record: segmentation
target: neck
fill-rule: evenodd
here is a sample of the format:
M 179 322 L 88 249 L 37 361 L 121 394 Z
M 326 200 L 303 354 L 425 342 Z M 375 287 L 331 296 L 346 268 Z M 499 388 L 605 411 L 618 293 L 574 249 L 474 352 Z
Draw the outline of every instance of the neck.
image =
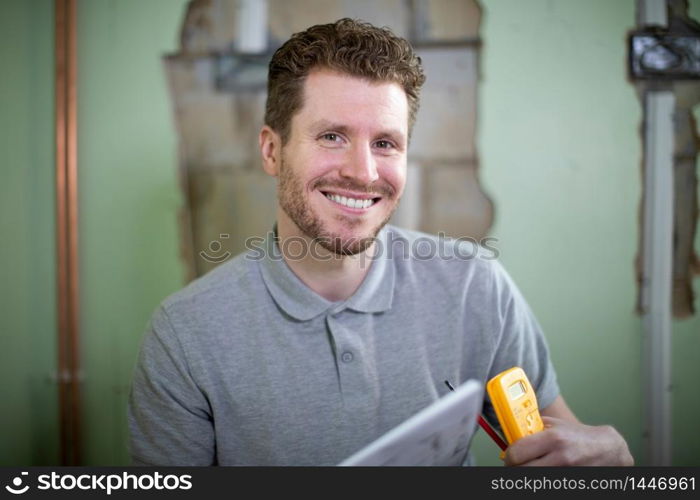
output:
M 277 229 L 278 245 L 285 261 L 289 267 L 299 279 L 315 292 L 331 302 L 343 301 L 350 297 L 359 287 L 368 271 L 376 248 L 376 243 L 372 243 L 368 249 L 356 255 L 338 255 L 322 247 L 301 231 L 297 227 L 282 210 L 278 209 L 277 217 L 278 225 Z

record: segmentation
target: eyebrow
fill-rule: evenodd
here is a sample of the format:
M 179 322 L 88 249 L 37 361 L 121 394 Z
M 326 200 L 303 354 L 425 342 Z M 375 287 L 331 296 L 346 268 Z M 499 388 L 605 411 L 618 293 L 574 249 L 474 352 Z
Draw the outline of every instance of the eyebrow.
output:
M 353 129 L 349 126 L 334 122 L 324 119 L 322 119 L 312 123 L 311 128 L 315 134 L 325 130 L 331 130 L 346 134 Z M 405 142 L 406 139 L 401 131 L 397 129 L 390 128 L 381 130 L 378 135 L 380 137 L 390 137 L 396 140 Z
M 347 133 L 350 129 L 350 127 L 343 125 L 339 123 L 335 123 L 324 119 L 320 120 L 312 123 L 311 128 L 314 132 L 320 132 L 326 130 L 332 130 L 337 131 L 343 133 Z

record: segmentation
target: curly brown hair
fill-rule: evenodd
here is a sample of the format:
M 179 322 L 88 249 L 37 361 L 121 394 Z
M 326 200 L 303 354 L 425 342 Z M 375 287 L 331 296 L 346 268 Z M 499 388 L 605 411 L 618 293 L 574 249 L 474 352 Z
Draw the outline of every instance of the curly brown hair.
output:
M 303 106 L 303 85 L 306 77 L 313 69 L 326 68 L 373 81 L 392 82 L 401 85 L 407 96 L 409 108 L 409 136 L 414 124 L 419 105 L 420 89 L 425 80 L 420 58 L 414 52 L 408 41 L 395 35 L 391 30 L 385 27 L 379 28 L 362 21 L 344 18 L 333 23 L 312 26 L 304 31 L 296 33 L 275 52 L 269 64 L 268 79 L 268 91 L 265 115 L 265 123 L 279 134 L 284 145 L 290 136 L 292 116 Z

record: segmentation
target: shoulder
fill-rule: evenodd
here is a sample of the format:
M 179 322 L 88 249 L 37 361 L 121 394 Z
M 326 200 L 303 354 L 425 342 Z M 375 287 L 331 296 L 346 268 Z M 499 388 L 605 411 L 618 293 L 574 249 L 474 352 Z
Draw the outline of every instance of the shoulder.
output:
M 480 245 L 474 238 L 453 238 L 442 235 L 434 235 L 418 231 L 403 229 L 388 225 L 383 241 L 383 248 L 389 260 L 393 262 L 399 276 L 414 276 L 429 282 L 439 281 L 442 285 L 450 287 L 454 285 L 464 288 L 464 284 L 484 286 L 496 286 L 495 280 L 502 281 L 507 275 L 498 261 L 499 251 L 493 246 Z
M 241 254 L 221 264 L 204 275 L 192 281 L 183 288 L 167 297 L 161 302 L 159 310 L 160 314 L 166 317 L 174 329 L 179 329 L 190 330 L 196 326 L 200 327 L 209 323 L 226 311 L 246 310 L 247 302 L 253 301 L 256 295 L 256 289 L 262 286 L 256 262 L 248 258 L 246 254 Z
M 178 304 L 192 301 L 203 297 L 208 298 L 219 293 L 224 289 L 228 289 L 233 285 L 245 279 L 250 271 L 250 262 L 245 258 L 245 254 L 241 254 L 225 262 L 203 275 L 195 279 L 178 291 L 172 294 L 163 300 L 163 305 L 168 307 Z

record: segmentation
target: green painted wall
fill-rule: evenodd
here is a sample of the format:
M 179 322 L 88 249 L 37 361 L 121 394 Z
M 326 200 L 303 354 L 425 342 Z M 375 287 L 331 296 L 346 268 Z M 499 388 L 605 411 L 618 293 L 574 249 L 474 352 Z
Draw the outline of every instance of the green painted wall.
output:
M 55 273 L 53 120 L 54 116 L 53 85 L 53 2 L 49 0 L 3 0 L 0 4 L 0 141 L 0 317 L 0 465 L 51 464 L 58 462 L 58 432 L 56 387 L 50 378 L 56 367 L 55 330 L 56 316 Z
M 641 148 L 639 134 L 641 108 L 632 85 L 626 80 L 626 32 L 635 27 L 634 1 L 520 0 L 486 0 L 482 34 L 484 41 L 479 109 L 478 144 L 484 185 L 496 203 L 496 222 L 493 234 L 500 239 L 501 259 L 525 294 L 547 334 L 563 394 L 575 413 L 587 424 L 612 423 L 627 439 L 638 464 L 644 464 L 646 450 L 642 439 L 641 320 L 634 312 L 636 293 L 633 263 L 637 249 Z M 696 383 L 700 370 L 696 360 L 700 350 L 700 316 L 691 320 L 674 322 L 673 342 L 674 424 L 674 464 L 700 465 L 700 439 L 694 429 L 700 404 Z M 480 464 L 498 464 L 493 444 L 481 435 L 477 445 Z M 693 12 L 697 17 L 700 2 L 694 1 Z
M 525 294 L 548 335 L 562 390 L 573 410 L 588 424 L 612 423 L 625 435 L 639 464 L 643 464 L 641 361 L 641 321 L 634 313 L 635 292 L 633 263 L 638 227 L 641 146 L 637 132 L 642 112 L 625 70 L 625 34 L 634 24 L 634 0 L 606 1 L 484 0 L 482 83 L 480 91 L 478 140 L 483 182 L 497 207 L 494 235 L 499 238 L 501 258 Z M 181 203 L 176 174 L 176 139 L 160 56 L 175 50 L 185 0 L 80 0 L 79 5 L 79 100 L 80 236 L 83 355 L 85 367 L 85 461 L 89 464 L 127 464 L 125 408 L 131 370 L 141 335 L 155 305 L 185 282 L 179 258 L 176 212 Z M 4 69 L 0 84 L 0 196 L 3 243 L 0 247 L 0 339 L 0 384 L 3 406 L 0 416 L 0 466 L 58 463 L 56 388 L 49 377 L 55 368 L 55 271 L 53 167 L 53 1 L 49 0 L 3 0 L 0 4 L 0 59 Z M 700 317 L 674 324 L 674 463 L 700 465 L 700 441 L 691 415 L 700 405 L 694 383 L 700 374 L 695 358 L 700 354 Z M 480 432 L 475 444 L 480 464 L 498 464 L 496 447 Z M 700 0 L 691 1 L 692 15 L 700 19 Z
M 82 336 L 84 340 L 85 462 L 91 464 L 128 464 L 127 447 L 126 404 L 132 369 L 141 337 L 151 313 L 162 299 L 184 284 L 184 271 L 180 263 L 176 214 L 181 202 L 177 179 L 177 145 L 161 56 L 175 51 L 186 0 L 111 0 L 79 2 L 79 150 L 80 188 Z

